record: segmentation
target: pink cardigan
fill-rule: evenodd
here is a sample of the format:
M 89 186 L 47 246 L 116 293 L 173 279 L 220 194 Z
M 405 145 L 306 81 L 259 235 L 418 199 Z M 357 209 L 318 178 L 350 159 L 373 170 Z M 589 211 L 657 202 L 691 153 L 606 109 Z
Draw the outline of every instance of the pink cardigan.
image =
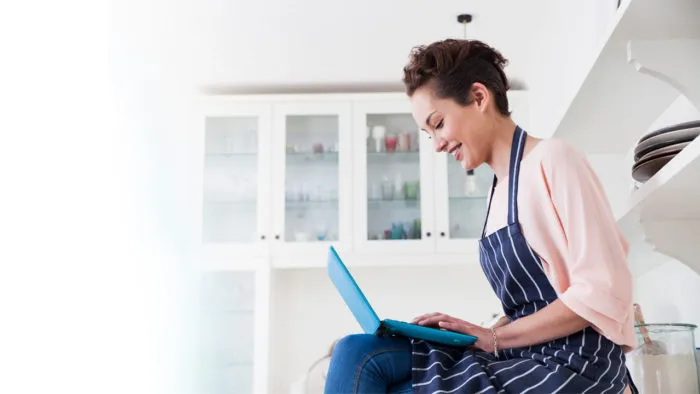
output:
M 584 155 L 562 141 L 550 139 L 540 141 L 522 160 L 521 164 L 518 194 L 519 219 L 523 233 L 531 247 L 540 257 L 549 280 L 564 304 L 591 323 L 596 330 L 612 341 L 622 346 L 625 352 L 637 346 L 633 320 L 633 281 L 627 262 L 629 244 L 618 228 L 612 213 L 603 187 Z M 508 182 L 500 181 L 495 190 L 487 230 L 489 234 L 507 225 Z

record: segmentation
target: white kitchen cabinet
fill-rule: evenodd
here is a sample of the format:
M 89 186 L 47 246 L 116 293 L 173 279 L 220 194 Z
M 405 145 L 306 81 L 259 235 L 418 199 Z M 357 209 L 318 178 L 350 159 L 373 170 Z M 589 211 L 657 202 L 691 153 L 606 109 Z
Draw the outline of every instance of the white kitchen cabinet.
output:
M 475 252 L 486 209 L 486 199 L 492 176 L 486 165 L 476 169 L 474 176 L 468 176 L 451 156 L 435 152 L 432 142 L 413 120 L 408 99 L 404 94 L 358 94 L 316 95 L 222 96 L 204 98 L 202 104 L 202 146 L 197 147 L 196 154 L 202 156 L 202 262 L 209 268 L 243 270 L 269 266 L 284 268 L 323 266 L 328 247 L 334 245 L 350 264 L 373 265 L 460 264 Z M 514 119 L 527 130 L 529 118 L 526 92 L 510 92 L 509 97 Z
M 205 98 L 201 108 L 202 138 L 196 154 L 201 155 L 202 193 L 201 209 L 203 264 L 212 269 L 247 270 L 272 266 L 282 268 L 323 266 L 328 247 L 334 245 L 351 264 L 459 264 L 475 253 L 486 209 L 486 197 L 493 177 L 486 166 L 481 166 L 469 177 L 449 155 L 434 152 L 433 144 L 412 119 L 409 101 L 403 94 L 310 95 L 285 96 L 222 96 Z M 510 92 L 509 97 L 514 119 L 527 130 L 529 120 L 526 92 Z

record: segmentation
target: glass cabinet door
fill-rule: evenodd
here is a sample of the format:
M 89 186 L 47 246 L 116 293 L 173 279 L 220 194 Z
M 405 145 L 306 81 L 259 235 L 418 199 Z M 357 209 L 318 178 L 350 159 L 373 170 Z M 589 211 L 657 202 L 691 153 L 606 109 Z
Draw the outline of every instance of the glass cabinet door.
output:
M 243 108 L 234 102 L 212 100 L 205 109 L 203 147 L 204 152 L 203 169 L 202 242 L 207 248 L 231 250 L 235 248 L 235 253 L 243 257 L 264 255 L 269 229 L 269 149 L 265 151 L 271 129 L 269 111 L 264 108 Z
M 361 165 L 356 166 L 356 184 L 361 195 L 356 199 L 361 202 L 356 215 L 358 219 L 356 236 L 360 237 L 360 248 L 368 251 L 391 248 L 404 252 L 431 251 L 434 237 L 432 230 L 432 180 L 429 176 L 432 161 L 431 142 L 421 133 L 412 116 L 406 100 L 397 102 L 367 103 L 356 108 L 355 132 L 358 137 L 356 147 L 359 151 L 354 157 Z
M 437 205 L 438 225 L 438 248 L 440 252 L 464 253 L 474 252 L 475 241 L 480 238 L 487 210 L 487 197 L 493 181 L 493 174 L 487 165 L 483 165 L 469 172 L 465 171 L 452 155 L 440 154 L 437 159 L 442 163 L 435 169 L 445 175 L 435 178 L 441 180 L 440 185 L 436 185 L 436 194 L 439 201 Z
M 493 179 L 493 174 L 487 166 L 483 165 L 471 171 L 465 171 L 461 166 L 451 155 L 447 155 L 449 204 L 447 206 L 449 210 L 449 227 L 445 233 L 451 239 L 471 239 L 480 238 L 487 209 L 487 198 Z
M 221 271 L 203 273 L 201 283 L 201 323 L 200 328 L 202 393 L 213 394 L 236 393 L 253 394 L 254 382 L 255 308 L 255 272 L 250 271 L 232 272 Z
M 275 195 L 277 210 L 275 216 L 275 241 L 282 241 L 283 249 L 301 249 L 308 252 L 310 245 L 318 245 L 317 249 L 326 251 L 327 246 L 346 243 L 349 236 L 350 205 L 349 194 L 351 186 L 350 167 L 350 106 L 341 104 L 310 104 L 279 105 L 275 107 L 275 132 L 273 136 L 276 144 L 275 155 L 275 186 L 280 192 Z
M 480 238 L 486 216 L 488 194 L 493 182 L 493 174 L 487 165 L 482 165 L 475 169 L 468 172 L 463 169 L 461 163 L 457 162 L 452 155 L 443 154 L 439 159 L 445 161 L 447 183 L 445 187 L 447 191 L 447 199 L 439 208 L 439 214 L 444 217 L 438 226 L 439 236 L 438 244 L 442 245 L 445 240 L 467 240 L 472 241 Z M 457 246 L 455 252 L 469 252 L 468 248 Z

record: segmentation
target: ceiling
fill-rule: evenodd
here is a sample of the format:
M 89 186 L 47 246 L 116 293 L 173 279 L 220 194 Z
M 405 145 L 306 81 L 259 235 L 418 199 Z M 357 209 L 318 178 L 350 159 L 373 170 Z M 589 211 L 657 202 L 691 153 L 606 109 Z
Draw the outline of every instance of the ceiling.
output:
M 449 37 L 462 38 L 464 28 L 455 20 L 459 13 L 472 13 L 475 19 L 467 28 L 468 37 L 483 40 L 498 48 L 510 62 L 506 70 L 510 77 L 527 82 L 528 56 L 532 27 L 527 16 L 536 16 L 546 5 L 545 1 L 486 0 L 474 1 L 362 0 L 347 2 L 317 0 L 275 1 L 204 0 L 200 3 L 201 29 L 198 33 L 198 67 L 203 74 L 201 79 L 206 86 L 234 91 L 320 89 L 327 87 L 360 86 L 365 90 L 387 90 L 392 87 L 400 87 L 401 71 L 413 46 Z

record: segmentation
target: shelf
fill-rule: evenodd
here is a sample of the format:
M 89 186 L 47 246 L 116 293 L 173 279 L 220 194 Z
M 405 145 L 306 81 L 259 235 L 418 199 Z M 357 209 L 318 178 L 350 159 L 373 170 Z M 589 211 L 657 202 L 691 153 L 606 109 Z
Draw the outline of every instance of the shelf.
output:
M 631 244 L 630 263 L 635 276 L 641 275 L 673 258 L 687 265 L 700 275 L 700 139 L 696 139 L 635 192 L 631 196 L 628 207 L 618 219 L 618 224 Z
M 670 41 L 695 41 L 699 38 L 700 2 L 693 0 L 629 0 L 620 7 L 615 24 L 603 46 L 584 73 L 573 77 L 581 81 L 576 88 L 558 98 L 569 103 L 551 114 L 554 119 L 554 137 L 565 140 L 587 153 L 626 153 L 648 128 L 671 104 L 680 94 L 678 86 L 674 87 L 662 78 L 650 78 L 643 64 L 641 68 L 634 52 L 635 46 L 644 48 L 646 40 L 655 40 L 653 50 L 679 46 L 689 49 L 698 45 L 678 44 Z M 666 63 L 675 63 L 673 70 L 683 69 L 686 81 L 697 81 L 698 63 L 687 61 L 688 57 L 697 59 L 699 55 L 693 52 L 675 51 L 673 58 L 666 57 Z M 669 55 L 665 50 L 663 55 L 656 55 L 660 59 Z M 693 97 L 688 96 L 697 106 L 698 102 Z M 653 55 L 652 50 L 645 53 Z
M 208 159 L 249 159 L 258 157 L 258 152 L 241 152 L 239 153 L 208 153 L 204 156 Z
M 420 209 L 421 205 L 420 200 L 416 199 L 393 199 L 389 200 L 381 199 L 368 199 L 368 209 L 395 209 L 399 208 L 406 209 Z
M 285 206 L 286 210 L 299 210 L 322 209 L 337 209 L 338 203 L 338 199 L 332 200 L 315 200 L 297 201 L 293 201 L 289 200 L 285 201 Z
M 301 164 L 324 163 L 333 163 L 338 164 L 339 152 L 313 153 L 307 153 L 287 152 L 286 155 L 287 164 Z
M 369 163 L 374 163 L 378 162 L 382 163 L 387 162 L 419 162 L 420 158 L 419 151 L 396 151 L 394 152 L 367 152 L 367 158 Z

